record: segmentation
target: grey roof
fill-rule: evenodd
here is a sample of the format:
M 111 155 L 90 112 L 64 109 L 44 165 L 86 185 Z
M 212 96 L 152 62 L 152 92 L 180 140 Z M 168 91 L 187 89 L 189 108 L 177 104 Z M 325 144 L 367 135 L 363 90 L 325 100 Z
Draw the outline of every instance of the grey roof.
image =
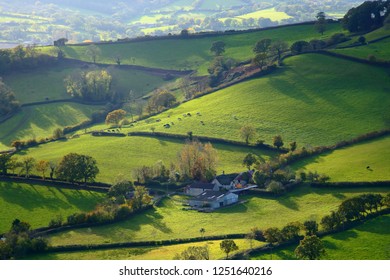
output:
M 228 194 L 230 193 L 224 193 L 217 191 L 206 191 L 201 194 L 197 196 L 190 200 L 207 201 L 217 201 L 217 200 L 222 198 Z
M 216 176 L 216 178 L 220 184 L 225 185 L 230 185 L 231 182 L 236 178 L 238 174 L 221 174 L 223 175 Z
M 210 183 L 197 182 L 193 182 L 190 186 L 190 188 L 199 189 L 211 190 L 215 187 L 214 184 Z

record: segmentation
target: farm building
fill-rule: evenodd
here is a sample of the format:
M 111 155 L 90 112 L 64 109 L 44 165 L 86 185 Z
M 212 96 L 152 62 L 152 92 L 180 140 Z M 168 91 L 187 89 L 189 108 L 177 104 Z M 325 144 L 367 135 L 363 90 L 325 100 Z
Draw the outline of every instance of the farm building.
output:
M 187 186 L 184 191 L 185 193 L 186 194 L 192 196 L 197 196 L 201 194 L 206 191 L 219 191 L 219 187 L 213 184 L 214 183 L 210 183 L 196 182 L 196 181 L 192 183 L 193 184 Z
M 237 176 L 237 174 L 223 174 L 215 177 L 213 181 L 211 183 L 217 186 L 221 189 L 230 190 L 234 188 L 234 180 Z
M 189 204 L 191 207 L 200 208 L 206 208 L 217 209 L 221 207 L 233 204 L 237 202 L 238 200 L 238 195 L 235 194 L 230 192 L 223 193 L 218 191 L 205 191 L 199 195 L 189 200 Z

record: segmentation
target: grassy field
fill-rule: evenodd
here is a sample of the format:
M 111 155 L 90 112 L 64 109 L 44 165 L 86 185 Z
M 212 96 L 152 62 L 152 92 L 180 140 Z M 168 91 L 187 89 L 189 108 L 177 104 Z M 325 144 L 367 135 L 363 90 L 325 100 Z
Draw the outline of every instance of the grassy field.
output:
M 329 189 L 325 190 L 319 189 L 312 189 L 306 186 L 302 186 L 278 199 L 267 199 L 248 196 L 239 198 L 247 202 L 219 210 L 212 213 L 201 213 L 193 211 L 184 211 L 181 200 L 164 200 L 162 205 L 128 220 L 113 225 L 68 231 L 57 235 L 53 235 L 50 239 L 52 245 L 87 244 L 94 244 L 127 241 L 154 240 L 160 240 L 176 238 L 186 238 L 200 236 L 199 229 L 204 227 L 206 236 L 236 233 L 245 233 L 255 226 L 261 229 L 265 229 L 272 226 L 281 227 L 292 221 L 304 221 L 310 219 L 318 221 L 332 210 L 336 210 L 339 204 L 345 199 L 368 192 L 385 194 L 386 189 L 370 189 L 348 190 Z M 181 199 L 181 197 L 174 198 Z
M 211 260 L 222 259 L 226 257 L 225 253 L 221 251 L 219 245 L 222 240 L 216 240 L 214 241 L 200 242 L 176 245 L 159 247 L 131 248 L 126 249 L 104 250 L 82 252 L 66 253 L 58 253 L 30 256 L 30 259 L 39 260 L 173 260 L 176 254 L 181 252 L 191 246 L 207 246 L 209 250 L 209 255 Z M 242 239 L 234 239 L 235 242 L 239 248 L 238 250 L 233 252 L 233 254 L 244 251 L 251 248 L 249 241 Z M 264 245 L 262 242 L 254 241 L 252 245 L 252 248 Z
M 292 141 L 297 141 L 299 146 L 308 145 L 328 145 L 372 131 L 388 127 L 390 116 L 388 109 L 390 105 L 389 91 L 390 87 L 389 71 L 384 69 L 317 54 L 309 54 L 289 58 L 285 60 L 285 66 L 274 73 L 261 78 L 250 80 L 183 104 L 145 121 L 141 122 L 129 130 L 141 130 L 150 131 L 150 127 L 155 126 L 157 131 L 184 134 L 191 130 L 194 135 L 202 135 L 241 140 L 238 131 L 244 124 L 251 124 L 257 129 L 258 139 L 262 139 L 271 144 L 273 136 L 280 134 L 283 138 L 285 145 Z M 176 123 L 168 129 L 164 128 L 163 124 L 173 121 Z M 182 117 L 186 113 L 191 113 L 193 117 Z M 161 119 L 161 124 L 156 125 L 155 119 Z
M 113 63 L 112 54 L 120 54 L 122 58 L 122 64 L 131 64 L 168 69 L 189 69 L 198 70 L 199 74 L 206 74 L 208 65 L 212 59 L 212 55 L 209 50 L 214 41 L 223 40 L 226 44 L 226 51 L 225 56 L 233 58 L 240 61 L 250 59 L 253 55 L 252 49 L 257 41 L 263 38 L 280 39 L 286 41 L 290 44 L 298 40 L 324 39 L 329 37 L 334 33 L 342 31 L 340 24 L 332 24 L 323 37 L 315 30 L 314 26 L 308 25 L 291 27 L 287 27 L 244 34 L 240 34 L 225 36 L 222 35 L 208 38 L 199 38 L 195 40 L 187 39 L 176 39 L 118 44 L 100 45 L 101 54 L 96 61 L 106 63 Z M 85 61 L 91 61 L 90 57 L 85 55 L 86 46 L 66 46 L 63 49 L 68 58 L 73 58 Z M 49 53 L 51 48 L 47 47 L 42 49 L 43 52 Z
M 271 8 L 269 9 L 261 10 L 254 12 L 242 15 L 236 17 L 236 19 L 247 19 L 251 18 L 255 19 L 264 18 L 268 18 L 273 21 L 280 21 L 284 19 L 286 19 L 293 18 L 287 14 L 288 13 L 276 11 L 276 9 L 275 8 Z
M 3 77 L 6 84 L 12 88 L 18 100 L 22 103 L 41 102 L 47 98 L 51 100 L 66 99 L 71 97 L 66 92 L 64 84 L 64 80 L 68 75 L 86 70 L 81 64 L 75 64 L 61 64 L 54 67 L 42 68 L 27 72 L 13 73 Z M 166 84 L 162 77 L 156 76 L 146 72 L 120 68 L 114 66 L 107 68 L 113 79 L 112 90 L 118 92 L 123 92 L 128 93 L 131 89 L 135 94 L 134 98 L 143 96 L 157 88 Z M 111 63 L 115 63 L 112 59 Z
M 0 148 L 9 146 L 13 140 L 25 140 L 35 138 L 38 140 L 45 137 L 52 136 L 55 129 L 78 124 L 90 118 L 93 112 L 97 111 L 103 107 L 101 106 L 95 106 L 83 105 L 75 103 L 54 103 L 51 104 L 27 107 L 24 108 L 13 117 L 0 124 Z
M 65 219 L 68 216 L 75 213 L 93 210 L 95 205 L 102 200 L 103 194 L 87 191 L 82 191 L 63 189 L 41 185 L 3 182 L 0 181 L 0 214 L 0 233 L 8 232 L 13 220 L 17 218 L 21 220 L 30 223 L 33 228 L 48 226 L 50 220 L 60 216 Z
M 378 140 L 371 141 L 345 148 L 333 151 L 333 152 L 310 158 L 303 160 L 292 166 L 296 170 L 316 171 L 330 176 L 331 181 L 381 181 L 390 180 L 390 137 L 386 137 Z
M 378 42 L 362 46 L 350 48 L 341 49 L 337 49 L 333 50 L 333 52 L 345 55 L 364 59 L 368 59 L 369 56 L 372 55 L 379 61 L 390 61 L 390 38 L 388 38 Z
M 336 260 L 390 260 L 390 215 L 386 215 L 366 222 L 362 225 L 347 231 L 331 235 L 322 238 L 326 251 L 326 255 L 321 259 Z M 272 259 L 277 260 L 292 260 L 296 259 L 293 252 L 297 246 L 291 246 L 282 250 L 277 250 L 272 253 L 274 254 L 260 254 L 253 257 L 253 259 L 260 260 L 268 260 Z
M 100 173 L 97 178 L 98 181 L 109 182 L 113 182 L 116 176 L 120 174 L 130 178 L 132 169 L 145 165 L 150 166 L 161 160 L 168 166 L 172 162 L 177 162 L 177 155 L 184 143 L 184 141 L 143 137 L 93 137 L 89 135 L 85 135 L 78 139 L 74 139 L 63 142 L 50 143 L 22 152 L 24 154 L 40 159 L 59 161 L 66 154 L 73 152 L 90 155 L 97 160 Z M 222 145 L 218 144 L 213 146 L 217 149 L 218 157 L 218 173 L 226 172 L 227 173 L 240 172 L 245 170 L 242 164 L 243 159 L 247 153 L 251 152 L 256 154 L 263 159 L 268 159 L 276 154 L 275 153 L 253 148 L 244 148 L 227 145 Z

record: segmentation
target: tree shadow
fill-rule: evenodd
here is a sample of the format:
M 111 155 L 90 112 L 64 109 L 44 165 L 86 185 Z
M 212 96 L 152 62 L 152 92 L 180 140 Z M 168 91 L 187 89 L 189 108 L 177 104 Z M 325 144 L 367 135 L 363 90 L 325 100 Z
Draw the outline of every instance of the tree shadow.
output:
M 335 234 L 331 237 L 336 240 L 348 241 L 349 239 L 353 239 L 358 237 L 358 235 L 355 231 L 349 230 L 350 231 L 346 231 L 336 234 Z

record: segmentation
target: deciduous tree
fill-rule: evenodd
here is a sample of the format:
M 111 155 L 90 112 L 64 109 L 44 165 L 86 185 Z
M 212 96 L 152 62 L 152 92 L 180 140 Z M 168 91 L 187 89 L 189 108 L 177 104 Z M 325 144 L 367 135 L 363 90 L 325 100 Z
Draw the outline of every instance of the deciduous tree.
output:
M 255 127 L 249 124 L 245 125 L 240 128 L 240 134 L 241 138 L 245 141 L 246 144 L 249 144 L 250 141 L 254 139 L 256 135 L 256 131 Z
M 222 41 L 215 41 L 217 42 L 213 42 L 211 47 L 210 50 L 211 52 L 215 54 L 215 56 L 219 56 L 223 53 L 225 52 L 225 48 L 226 44 Z
M 305 260 L 316 260 L 321 258 L 325 253 L 325 248 L 321 240 L 321 239 L 314 235 L 309 235 L 311 236 L 305 236 L 303 240 L 301 240 L 299 245 L 295 250 L 294 252 L 297 257 L 297 258 Z
M 117 126 L 121 120 L 123 120 L 126 115 L 126 111 L 125 111 L 121 109 L 117 109 L 119 110 L 115 110 L 107 114 L 105 121 L 106 124 L 109 125 L 113 125 Z
M 47 170 L 48 170 L 49 166 L 49 162 L 45 160 L 40 160 L 36 165 L 36 170 L 42 174 L 42 178 L 45 180 L 46 179 L 45 175 Z
M 90 156 L 77 154 L 78 153 L 71 153 L 64 156 L 58 166 L 57 171 L 57 177 L 64 180 L 71 182 L 81 181 L 81 179 L 85 183 L 89 181 L 93 181 L 99 172 L 96 160 Z
M 327 22 L 326 20 L 326 16 L 324 12 L 318 12 L 316 16 L 316 20 L 315 27 L 317 31 L 323 35 L 326 30 L 326 26 Z
M 234 241 L 235 240 L 227 239 L 225 240 L 223 240 L 220 244 L 220 248 L 225 254 L 226 252 L 226 259 L 228 259 L 230 253 L 234 251 L 239 249 L 239 248 Z
M 282 137 L 279 135 L 275 136 L 273 138 L 273 145 L 278 149 L 280 149 L 284 144 Z

